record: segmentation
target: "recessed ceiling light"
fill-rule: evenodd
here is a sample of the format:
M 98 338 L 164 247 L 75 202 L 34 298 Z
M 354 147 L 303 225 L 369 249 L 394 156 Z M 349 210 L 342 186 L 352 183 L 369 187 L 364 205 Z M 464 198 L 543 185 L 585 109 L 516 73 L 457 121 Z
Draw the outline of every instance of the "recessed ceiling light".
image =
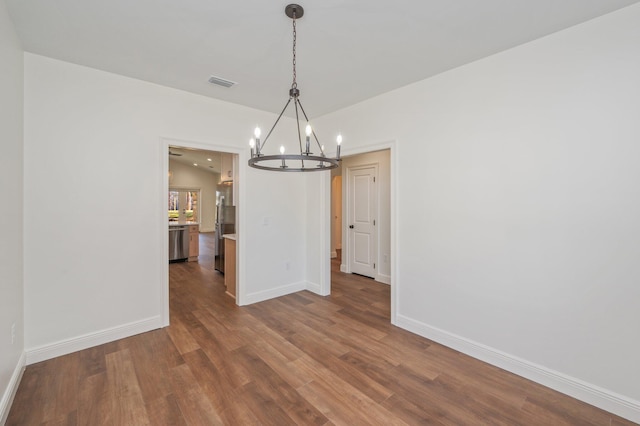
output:
M 211 162 L 213 160 L 211 158 L 207 158 L 207 161 Z
M 193 163 L 194 166 L 198 166 L 198 164 L 197 163 Z

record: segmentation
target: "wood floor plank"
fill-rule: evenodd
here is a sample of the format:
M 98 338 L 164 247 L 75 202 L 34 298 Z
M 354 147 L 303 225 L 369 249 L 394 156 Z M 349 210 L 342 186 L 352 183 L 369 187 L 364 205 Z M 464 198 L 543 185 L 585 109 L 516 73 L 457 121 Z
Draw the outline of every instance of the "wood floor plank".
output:
M 195 377 L 187 364 L 172 368 L 171 379 L 176 392 L 172 395 L 175 400 L 186 423 L 194 425 L 222 425 L 224 424 L 214 407 L 201 389 Z
M 251 392 L 258 392 L 262 395 L 268 395 L 269 399 L 271 400 L 286 413 L 287 418 L 292 420 L 296 424 L 321 425 L 327 423 L 327 418 L 312 405 L 307 401 L 285 380 L 275 371 L 268 366 L 253 349 L 245 347 L 233 352 L 236 361 L 244 365 L 246 369 L 251 369 L 254 373 L 252 382 L 255 383 L 255 388 L 252 388 Z
M 227 405 L 233 401 L 237 394 L 236 389 L 232 389 L 228 384 L 225 371 L 221 371 L 222 366 L 218 367 L 212 363 L 203 350 L 198 350 L 184 355 L 185 361 L 194 376 L 202 391 L 218 411 L 222 411 Z
M 220 414 L 225 425 L 258 425 L 261 423 L 242 399 L 238 397 L 226 405 L 225 409 Z
M 259 335 L 251 331 L 247 331 L 253 338 L 253 344 L 251 345 L 257 352 L 262 360 L 271 368 L 279 374 L 279 376 L 293 387 L 297 388 L 309 382 L 305 378 L 298 375 L 288 365 L 289 362 L 304 356 L 304 353 L 297 348 L 292 344 L 280 336 L 280 340 L 269 335 L 266 339 L 262 339 L 268 334 Z
M 248 382 L 243 388 L 242 398 L 245 403 L 249 408 L 254 416 L 258 419 L 258 424 L 263 425 L 283 426 L 290 425 L 296 425 L 296 423 L 272 398 L 272 393 L 259 388 L 255 382 Z
M 335 417 L 329 414 L 339 408 L 341 413 L 347 407 L 361 418 L 361 422 L 365 424 L 404 424 L 404 422 L 394 416 L 383 407 L 370 398 L 359 389 L 355 387 L 311 357 L 304 357 L 290 363 L 307 376 L 314 379 L 297 390 L 308 399 L 313 399 L 324 406 L 324 410 L 319 408 L 332 422 L 342 423 L 345 419 Z
M 146 402 L 146 408 L 149 416 L 149 420 L 152 425 L 160 425 L 185 426 L 188 424 L 182 415 L 179 405 L 174 395 L 171 394 L 164 397 L 161 397 L 154 400 L 150 400 Z
M 85 425 L 108 425 L 113 424 L 113 415 L 111 409 L 111 404 L 108 386 L 108 375 L 105 361 L 105 371 L 97 374 L 91 375 L 81 382 L 78 398 L 78 424 Z
M 381 405 L 387 409 L 396 416 L 411 425 L 455 425 L 452 419 L 447 419 L 447 413 L 439 407 L 427 404 L 422 404 L 419 406 L 410 402 L 396 394 L 392 394 L 387 400 L 381 402 Z
M 355 425 L 359 424 L 388 426 L 386 425 L 407 425 L 404 421 L 397 417 L 380 405 L 368 401 L 356 392 L 352 394 L 336 392 L 332 385 L 323 380 L 318 381 L 313 381 L 300 388 L 299 392 L 315 405 L 328 418 L 335 424 L 340 425 Z
M 42 408 L 46 400 L 50 398 L 48 390 L 41 384 L 47 368 L 47 360 L 30 366 L 24 374 L 15 397 L 6 424 L 9 425 L 34 425 L 41 424 L 43 420 L 43 415 Z
M 193 313 L 200 323 L 211 333 L 215 336 L 224 337 L 219 339 L 221 343 L 227 351 L 231 351 L 243 346 L 248 343 L 245 340 L 241 338 L 239 334 L 228 328 L 221 322 L 208 312 L 208 310 L 198 310 Z
M 239 308 L 227 294 L 223 275 L 213 269 L 213 234 L 200 234 L 201 260 L 169 265 L 171 326 L 27 366 L 6 422 L 10 426 L 37 425 L 279 425 L 418 425 L 576 425 L 629 426 L 633 423 L 424 338 L 390 325 L 390 286 L 362 277 L 339 272 L 339 260 L 332 260 L 332 295 L 324 297 L 304 291 Z
M 139 384 L 137 378 L 135 369 L 128 349 L 111 353 L 106 355 L 107 379 L 107 393 L 110 403 L 110 412 L 113 417 L 114 424 L 140 425 L 150 425 L 149 421 Z
M 173 318 L 171 326 L 167 331 L 168 334 L 176 347 L 181 354 L 187 353 L 199 349 L 199 345 L 198 344 L 190 333 L 188 327 L 182 322 L 180 318 Z
M 106 361 L 105 357 L 104 346 L 97 346 L 79 352 L 79 380 L 82 380 L 96 374 L 106 373 Z

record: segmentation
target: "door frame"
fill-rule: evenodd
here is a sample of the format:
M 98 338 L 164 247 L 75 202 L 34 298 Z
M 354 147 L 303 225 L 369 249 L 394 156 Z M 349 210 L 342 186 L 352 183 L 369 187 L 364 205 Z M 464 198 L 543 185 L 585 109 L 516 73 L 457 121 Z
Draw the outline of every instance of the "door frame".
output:
M 390 183 L 390 248 L 391 276 L 389 284 L 391 288 L 391 323 L 397 326 L 397 317 L 398 289 L 401 278 L 399 275 L 397 265 L 401 254 L 397 242 L 398 238 L 397 209 L 397 190 L 398 186 L 397 161 L 398 156 L 396 139 L 376 144 L 364 145 L 357 147 L 353 147 L 343 146 L 342 156 L 350 156 L 388 149 L 390 153 L 389 167 Z M 326 260 L 324 251 L 322 254 L 322 260 L 330 270 L 330 254 L 331 228 L 329 225 L 325 231 L 321 233 L 321 247 L 326 248 Z M 323 206 L 327 213 L 326 218 L 329 222 L 331 191 L 330 173 L 326 177 L 322 182 L 322 187 L 324 194 L 322 198 Z M 328 290 L 325 294 L 330 294 L 330 272 L 326 285 Z
M 343 221 L 342 225 L 343 233 L 346 233 L 345 245 L 342 252 L 344 260 L 346 254 L 347 264 L 341 264 L 341 272 L 352 273 L 352 260 L 353 250 L 352 241 L 353 231 L 349 228 L 351 216 L 353 212 L 351 208 L 351 201 L 354 195 L 351 190 L 351 178 L 354 171 L 362 169 L 374 168 L 374 182 L 377 184 L 374 187 L 375 196 L 374 203 L 374 221 L 378 221 L 374 229 L 372 253 L 375 265 L 377 263 L 379 269 L 379 261 L 378 257 L 380 233 L 379 215 L 380 207 L 380 183 L 378 178 L 379 174 L 379 163 L 365 163 L 346 168 L 344 176 L 346 177 L 346 191 L 343 191 Z M 378 269 L 374 268 L 374 280 L 378 274 Z M 345 204 L 344 200 L 348 201 Z M 346 216 L 347 221 L 344 220 Z M 378 179 L 377 183 L 375 179 Z
M 170 145 L 179 147 L 236 154 L 238 159 L 235 175 L 238 193 L 236 216 L 237 229 L 244 229 L 245 217 L 244 209 L 246 193 L 245 187 L 246 183 L 246 165 L 248 160 L 246 151 L 235 146 L 219 144 L 211 142 L 201 142 L 165 137 L 160 137 L 159 147 L 161 160 L 159 165 L 160 183 L 158 190 L 158 214 L 157 218 L 158 230 L 160 236 L 161 255 L 158 260 L 158 270 L 161 271 L 158 300 L 160 304 L 161 322 L 162 328 L 170 325 L 169 293 L 169 271 L 167 230 L 169 225 L 168 217 L 166 213 L 169 184 L 168 170 L 169 166 L 169 157 L 168 153 Z M 243 305 L 245 297 L 245 262 L 241 261 L 245 256 L 244 232 L 237 232 L 236 257 L 237 255 L 236 269 L 237 285 L 236 304 Z

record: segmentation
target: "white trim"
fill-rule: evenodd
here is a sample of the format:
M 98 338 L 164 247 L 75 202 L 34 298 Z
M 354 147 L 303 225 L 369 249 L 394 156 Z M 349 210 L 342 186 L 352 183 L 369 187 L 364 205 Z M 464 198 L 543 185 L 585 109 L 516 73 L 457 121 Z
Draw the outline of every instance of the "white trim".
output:
M 245 304 L 252 304 L 286 295 L 308 289 L 307 281 L 301 281 L 296 283 L 286 285 L 266 290 L 248 294 L 246 295 Z
M 333 259 L 333 258 L 337 258 L 337 251 L 331 251 L 330 257 Z
M 324 296 L 327 294 L 321 294 L 322 287 L 319 283 L 306 282 L 306 290 L 307 290 L 316 294 Z
M 247 304 L 244 303 L 246 292 L 246 286 L 245 284 L 247 264 L 245 260 L 246 256 L 246 234 L 243 226 L 246 222 L 246 189 L 249 152 L 250 149 L 244 149 L 237 153 L 237 163 L 234 163 L 235 167 L 234 186 L 237 192 L 236 225 L 236 242 L 236 304 L 241 306 Z
M 397 319 L 398 305 L 399 295 L 398 297 L 400 279 L 397 267 L 400 250 L 397 242 L 399 237 L 398 234 L 397 218 L 399 217 L 397 209 L 398 203 L 397 199 L 398 179 L 398 154 L 399 144 L 395 141 L 389 142 L 390 157 L 389 161 L 390 195 L 390 266 L 390 290 L 391 295 L 390 312 L 391 324 L 397 324 Z
M 488 363 L 582 401 L 635 422 L 640 422 L 640 402 L 548 368 L 463 337 L 409 318 L 399 314 L 397 318 L 397 325 L 402 328 Z
M 384 284 L 390 285 L 391 283 L 391 277 L 390 275 L 382 274 L 376 274 L 375 281 L 380 282 Z
M 163 327 L 161 315 L 118 326 L 72 338 L 26 350 L 26 364 L 29 365 L 46 360 L 96 346 Z
M 23 351 L 15 368 L 7 387 L 0 401 L 0 424 L 4 425 L 8 417 L 9 412 L 25 369 L 26 361 L 26 355 Z
M 331 223 L 331 175 L 325 172 L 325 176 L 321 177 L 319 193 L 325 195 L 320 197 L 320 230 L 319 247 L 320 251 L 319 268 L 320 275 L 319 289 L 315 290 L 309 289 L 320 296 L 329 296 L 331 292 L 331 260 L 329 254 L 331 247 L 331 234 L 332 230 Z M 323 238 L 321 237 L 328 234 L 329 238 Z
M 169 223 L 167 214 L 165 214 L 167 203 L 166 201 L 169 188 L 169 179 L 168 175 L 169 165 L 169 141 L 161 138 L 159 146 L 160 152 L 160 186 L 157 198 L 158 202 L 157 211 L 160 217 L 158 225 L 160 230 L 158 235 L 164 236 L 164 230 L 168 229 Z M 162 272 L 158 290 L 160 291 L 159 298 L 160 304 L 158 312 L 160 312 L 162 326 L 169 326 L 170 322 L 169 301 L 168 244 L 168 238 L 160 237 L 161 247 L 161 255 L 158 259 L 158 270 Z

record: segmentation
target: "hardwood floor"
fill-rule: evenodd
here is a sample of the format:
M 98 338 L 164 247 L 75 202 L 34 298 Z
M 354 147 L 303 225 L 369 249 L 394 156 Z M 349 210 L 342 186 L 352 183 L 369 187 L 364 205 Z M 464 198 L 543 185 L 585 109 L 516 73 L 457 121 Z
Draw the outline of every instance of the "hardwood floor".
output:
M 28 366 L 11 409 L 7 425 L 217 425 L 362 425 L 429 424 L 462 425 L 494 424 L 515 425 L 629 425 L 633 423 L 390 325 L 390 287 L 362 277 L 340 273 L 335 259 L 332 266 L 332 296 L 321 297 L 306 291 L 240 308 L 225 293 L 223 276 L 213 270 L 211 235 L 201 234 L 201 261 L 170 264 L 171 326 Z

